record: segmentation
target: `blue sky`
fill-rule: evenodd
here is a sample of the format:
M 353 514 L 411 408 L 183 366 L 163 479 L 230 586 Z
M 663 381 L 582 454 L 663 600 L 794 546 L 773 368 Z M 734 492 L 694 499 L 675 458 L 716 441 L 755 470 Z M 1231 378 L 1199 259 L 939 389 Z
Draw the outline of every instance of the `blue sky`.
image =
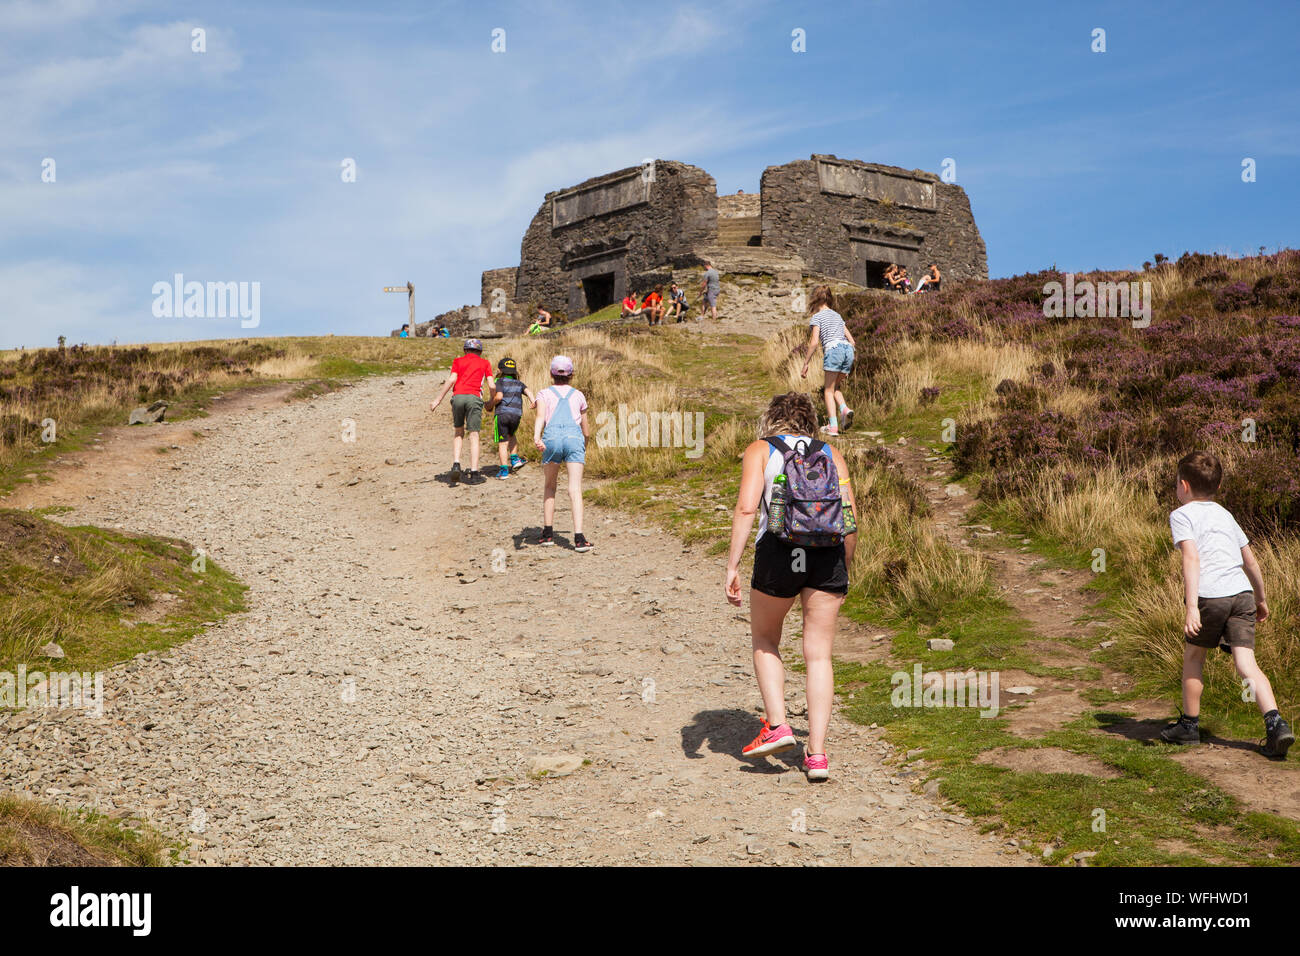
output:
M 1185 250 L 1245 252 L 1300 245 L 1300 5 L 1289 3 L 718 3 L 142 2 L 103 0 L 0 0 L 0 347 L 48 345 L 55 341 L 130 342 L 285 334 L 385 334 L 405 319 L 405 297 L 380 292 L 385 285 L 415 282 L 418 319 L 479 299 L 479 271 L 518 262 L 520 240 L 544 193 L 652 156 L 698 164 L 716 177 L 720 192 L 756 191 L 763 167 L 822 153 L 936 171 L 951 156 L 986 242 L 993 277 L 1035 270 L 1138 267 L 1157 252 L 1175 257 Z M 260 282 L 261 325 L 247 334 L 235 319 L 154 318 L 152 287 L 180 272 L 189 280 Z M 1090 51 L 1094 27 L 1106 30 L 1106 53 Z M 206 53 L 191 52 L 193 28 L 206 30 Z M 343 159 L 356 160 L 357 182 L 341 182 Z M 1256 160 L 1257 182 L 1240 181 L 1245 157 Z M 806 31 L 806 53 L 791 51 L 793 29 Z M 505 53 L 491 52 L 493 29 L 505 29 Z M 55 160 L 55 183 L 41 182 L 44 159 Z

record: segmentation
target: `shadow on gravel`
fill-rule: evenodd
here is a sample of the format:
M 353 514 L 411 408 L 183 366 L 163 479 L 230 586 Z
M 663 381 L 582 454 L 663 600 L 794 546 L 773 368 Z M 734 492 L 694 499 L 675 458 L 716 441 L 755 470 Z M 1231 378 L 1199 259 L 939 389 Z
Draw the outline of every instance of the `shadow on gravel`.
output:
M 472 489 L 487 484 L 489 480 L 495 480 L 486 475 L 476 482 L 471 482 L 464 477 L 465 473 L 463 471 L 461 479 L 457 482 L 452 482 L 449 471 L 433 475 L 432 481 L 451 487 Z
M 793 748 L 766 758 L 751 759 L 742 756 L 742 748 L 752 740 L 761 728 L 761 721 L 751 713 L 737 708 L 721 710 L 708 710 L 697 713 L 690 724 L 681 729 L 683 754 L 689 759 L 704 759 L 701 749 L 704 745 L 713 753 L 734 758 L 741 765 L 740 769 L 745 773 L 779 774 L 800 766 L 801 748 Z M 796 730 L 796 736 L 807 736 Z
M 516 551 L 522 550 L 526 547 L 541 547 L 539 542 L 543 529 L 539 526 L 528 526 L 512 536 L 512 540 Z M 556 547 L 573 551 L 573 543 L 571 539 L 554 530 L 553 535 Z

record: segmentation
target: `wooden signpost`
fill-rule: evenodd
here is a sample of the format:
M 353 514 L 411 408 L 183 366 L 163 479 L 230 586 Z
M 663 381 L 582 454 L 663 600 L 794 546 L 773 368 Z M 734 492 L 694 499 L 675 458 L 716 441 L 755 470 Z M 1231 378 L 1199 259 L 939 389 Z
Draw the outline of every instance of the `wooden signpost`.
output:
M 414 289 L 413 283 L 409 282 L 404 286 L 390 287 L 384 287 L 384 293 L 397 292 L 406 292 L 408 295 L 408 314 L 409 336 L 415 337 Z

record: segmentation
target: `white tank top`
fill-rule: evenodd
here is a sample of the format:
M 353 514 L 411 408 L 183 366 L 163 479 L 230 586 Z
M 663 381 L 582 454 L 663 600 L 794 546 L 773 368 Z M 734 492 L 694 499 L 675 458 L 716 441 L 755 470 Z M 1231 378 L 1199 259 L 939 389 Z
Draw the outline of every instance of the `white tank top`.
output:
M 769 506 L 775 477 L 783 472 L 784 462 L 783 454 L 768 443 L 769 454 L 765 469 L 764 491 L 760 503 L 757 526 L 756 543 L 767 530 Z M 787 446 L 794 448 L 798 442 L 812 443 L 813 439 L 807 435 L 777 435 Z

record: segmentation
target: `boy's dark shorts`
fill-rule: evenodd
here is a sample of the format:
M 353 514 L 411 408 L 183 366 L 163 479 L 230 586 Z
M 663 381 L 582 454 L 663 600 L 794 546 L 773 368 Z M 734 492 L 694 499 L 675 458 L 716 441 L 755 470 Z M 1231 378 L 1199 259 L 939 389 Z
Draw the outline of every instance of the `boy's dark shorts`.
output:
M 1228 653 L 1231 647 L 1240 647 L 1254 650 L 1255 644 L 1256 606 L 1254 592 L 1248 590 L 1233 596 L 1210 598 L 1198 598 L 1198 607 L 1201 618 L 1201 628 L 1197 635 L 1185 637 L 1187 642 L 1195 646 L 1209 648 L 1219 646 Z
M 496 421 L 496 435 L 498 441 L 507 439 L 514 437 L 521 421 L 519 418 L 497 416 Z
M 481 421 L 484 404 L 483 400 L 479 395 L 453 395 L 451 404 L 453 415 L 453 424 L 455 428 L 465 428 L 471 432 L 477 432 L 481 430 Z
M 833 547 L 802 547 L 803 556 L 797 560 L 804 570 L 794 571 L 796 547 L 780 540 L 774 533 L 765 532 L 757 543 L 751 587 L 767 595 L 780 598 L 793 598 L 805 588 L 845 595 L 849 584 L 843 544 Z

